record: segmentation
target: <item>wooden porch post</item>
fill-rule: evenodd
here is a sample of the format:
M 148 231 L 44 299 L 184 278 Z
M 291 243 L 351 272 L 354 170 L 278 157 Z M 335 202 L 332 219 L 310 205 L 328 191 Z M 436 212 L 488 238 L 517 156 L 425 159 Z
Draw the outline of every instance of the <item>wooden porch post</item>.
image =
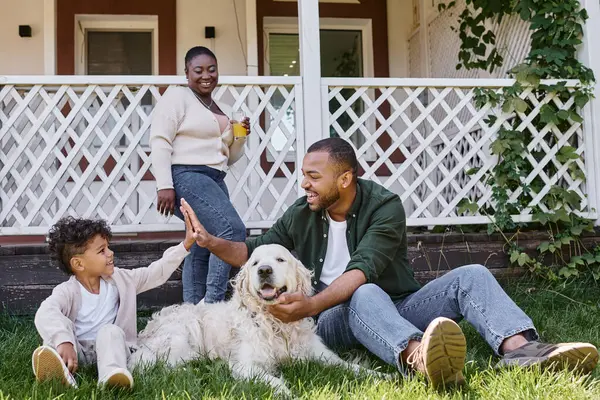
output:
M 584 139 L 586 143 L 585 147 L 586 155 L 588 196 L 590 204 L 590 208 L 600 211 L 600 161 L 597 157 L 600 152 L 600 85 L 596 84 L 594 91 L 595 98 L 584 108 Z M 597 41 L 600 36 L 600 3 L 596 0 L 582 0 L 581 5 L 587 10 L 589 17 L 584 27 L 583 45 L 580 51 L 579 57 L 584 64 L 593 70 L 597 80 L 600 79 L 600 54 L 597 49 Z M 596 220 L 596 225 L 600 225 L 600 218 Z
M 329 136 L 323 130 L 323 114 L 321 92 L 321 73 L 319 9 L 318 0 L 300 0 L 298 3 L 298 19 L 300 51 L 300 70 L 302 78 L 303 88 L 303 120 L 304 132 L 298 132 L 298 134 L 304 134 L 304 142 L 306 149 L 297 149 L 304 153 L 309 146 L 315 142 L 323 138 Z
M 44 0 L 43 6 L 44 24 L 43 28 L 44 38 L 44 75 L 56 75 L 56 0 Z
M 421 57 L 421 61 L 422 75 L 420 78 L 430 78 L 430 61 L 429 48 L 430 50 L 429 41 L 428 23 L 427 8 L 427 0 L 421 0 L 419 5 L 420 9 L 420 28 L 419 33 L 420 37 Z
M 258 65 L 258 42 L 257 19 L 257 0 L 246 0 L 246 39 L 247 44 L 246 48 L 247 76 L 259 76 Z M 255 170 L 250 175 L 248 181 L 249 186 L 252 193 L 257 193 L 260 187 L 261 180 Z M 248 139 L 248 146 L 252 154 L 257 154 L 260 143 L 256 135 L 251 135 Z M 257 94 L 253 91 L 248 96 L 248 106 L 252 111 L 258 107 L 259 101 Z M 255 221 L 259 216 L 258 211 L 254 211 L 252 217 Z M 246 205 L 249 206 L 251 200 L 247 198 Z

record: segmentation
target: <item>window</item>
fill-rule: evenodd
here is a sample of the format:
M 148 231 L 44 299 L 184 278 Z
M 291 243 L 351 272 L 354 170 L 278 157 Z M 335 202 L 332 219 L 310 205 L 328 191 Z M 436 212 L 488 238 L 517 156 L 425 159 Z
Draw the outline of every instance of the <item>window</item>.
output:
M 370 20 L 364 19 L 322 19 L 320 32 L 321 58 L 321 76 L 326 77 L 359 77 L 372 76 L 372 65 L 373 53 Z M 300 75 L 299 38 L 296 19 L 290 20 L 286 18 L 265 18 L 266 48 L 265 71 L 266 75 L 277 76 Z M 288 139 L 281 130 L 276 130 L 272 139 L 273 148 L 280 151 Z M 344 130 L 348 129 L 354 122 L 348 114 L 344 113 L 337 121 Z M 358 147 L 364 143 L 364 137 L 357 131 L 350 139 Z M 352 105 L 352 109 L 359 117 L 362 113 L 364 106 L 361 101 Z M 354 89 L 346 89 L 341 93 L 344 98 L 349 98 L 354 93 Z M 286 123 L 293 125 L 294 112 L 289 112 L 286 116 Z M 273 101 L 276 108 L 285 101 L 284 97 L 280 96 Z M 331 111 L 336 109 L 340 106 L 336 100 L 332 100 L 329 105 Z M 332 129 L 329 135 L 336 136 L 336 132 Z

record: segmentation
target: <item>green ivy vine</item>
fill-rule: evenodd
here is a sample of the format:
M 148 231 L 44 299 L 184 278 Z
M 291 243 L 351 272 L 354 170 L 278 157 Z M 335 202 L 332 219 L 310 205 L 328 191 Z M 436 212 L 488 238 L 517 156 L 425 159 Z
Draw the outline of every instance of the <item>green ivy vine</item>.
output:
M 551 128 L 556 127 L 558 132 L 566 132 L 573 124 L 582 123 L 581 110 L 592 98 L 593 72 L 577 59 L 577 47 L 582 44 L 583 26 L 588 16 L 577 0 L 466 0 L 467 6 L 459 15 L 459 34 L 461 46 L 457 68 L 494 70 L 502 65 L 503 59 L 496 49 L 496 35 L 490 27 L 507 16 L 517 14 L 528 23 L 531 34 L 531 50 L 525 61 L 511 70 L 511 75 L 515 77 L 514 85 L 501 89 L 475 89 L 476 107 L 481 108 L 487 104 L 498 106 L 509 116 L 499 129 L 497 136 L 491 145 L 491 153 L 498 156 L 498 162 L 485 179 L 492 188 L 493 208 L 478 211 L 493 214 L 494 222 L 488 228 L 489 233 L 500 232 L 506 239 L 511 263 L 527 268 L 533 273 L 553 281 L 590 274 L 594 280 L 600 280 L 600 246 L 588 249 L 582 240 L 585 232 L 594 231 L 593 222 L 581 217 L 582 199 L 575 191 L 566 189 L 564 185 L 554 184 L 531 212 L 534 223 L 548 232 L 548 240 L 541 243 L 535 252 L 527 252 L 518 242 L 519 233 L 526 228 L 525 224 L 513 221 L 512 216 L 522 213 L 546 184 L 542 176 L 551 177 L 559 170 L 553 162 L 548 162 L 541 173 L 529 183 L 526 179 L 534 169 L 531 160 L 542 161 L 551 147 L 560 146 L 554 158 L 562 165 L 567 165 L 571 179 L 585 181 L 585 173 L 579 168 L 576 138 L 565 140 Z M 540 132 L 548 132 L 542 141 L 537 143 L 529 130 L 521 127 L 526 112 L 541 104 L 538 115 L 530 122 Z M 474 213 L 479 208 L 476 202 L 465 200 L 459 204 L 459 213 Z M 455 7 L 456 1 L 439 5 L 440 12 Z M 497 116 L 489 116 L 484 122 L 490 127 L 497 123 Z M 580 82 L 574 89 L 566 84 L 565 79 L 574 79 Z M 560 80 L 555 84 L 549 85 L 540 83 L 548 79 Z M 543 101 L 550 95 L 557 101 Z M 519 196 L 511 197 L 515 191 L 520 191 Z M 505 232 L 517 232 L 509 237 Z

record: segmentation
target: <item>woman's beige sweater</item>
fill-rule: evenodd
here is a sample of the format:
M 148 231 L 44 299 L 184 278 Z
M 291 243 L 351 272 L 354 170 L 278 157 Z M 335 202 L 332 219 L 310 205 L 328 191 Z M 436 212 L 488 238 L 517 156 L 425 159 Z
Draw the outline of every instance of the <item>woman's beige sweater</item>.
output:
M 157 190 L 173 188 L 171 166 L 175 164 L 192 165 L 203 165 L 224 171 L 230 165 L 240 159 L 243 154 L 245 138 L 234 140 L 231 125 L 222 133 L 217 119 L 213 113 L 200 103 L 189 87 L 175 86 L 169 88 L 158 102 L 152 114 L 152 123 L 150 137 L 152 169 L 157 185 Z M 229 107 L 218 103 L 222 111 L 227 115 L 230 111 Z

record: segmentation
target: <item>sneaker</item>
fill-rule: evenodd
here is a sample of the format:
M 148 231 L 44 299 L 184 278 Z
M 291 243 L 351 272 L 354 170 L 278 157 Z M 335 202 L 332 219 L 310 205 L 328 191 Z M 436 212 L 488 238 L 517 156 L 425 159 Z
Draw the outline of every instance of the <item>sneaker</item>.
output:
M 132 389 L 134 385 L 133 378 L 131 374 L 127 369 L 122 368 L 118 368 L 113 370 L 109 375 L 102 379 L 98 382 L 98 386 L 103 386 L 121 388 L 125 388 Z
M 448 318 L 440 317 L 433 320 L 429 325 L 424 334 L 420 344 L 407 358 L 407 364 L 417 371 L 423 373 L 434 387 L 449 385 L 463 384 L 465 380 L 461 372 L 464 366 L 466 357 L 466 341 L 461 329 L 456 322 Z
M 497 363 L 497 368 L 508 366 L 519 366 L 526 367 L 540 364 L 541 368 L 564 367 L 573 371 L 587 373 L 591 372 L 597 365 L 599 358 L 598 351 L 594 345 L 587 343 L 570 343 L 548 344 L 532 341 L 510 352 L 506 353 L 502 359 Z
M 56 350 L 48 346 L 40 346 L 33 352 L 32 361 L 33 372 L 38 382 L 40 382 L 55 379 L 59 379 L 64 384 L 74 388 L 78 387 L 75 379 L 66 366 L 61 357 Z

